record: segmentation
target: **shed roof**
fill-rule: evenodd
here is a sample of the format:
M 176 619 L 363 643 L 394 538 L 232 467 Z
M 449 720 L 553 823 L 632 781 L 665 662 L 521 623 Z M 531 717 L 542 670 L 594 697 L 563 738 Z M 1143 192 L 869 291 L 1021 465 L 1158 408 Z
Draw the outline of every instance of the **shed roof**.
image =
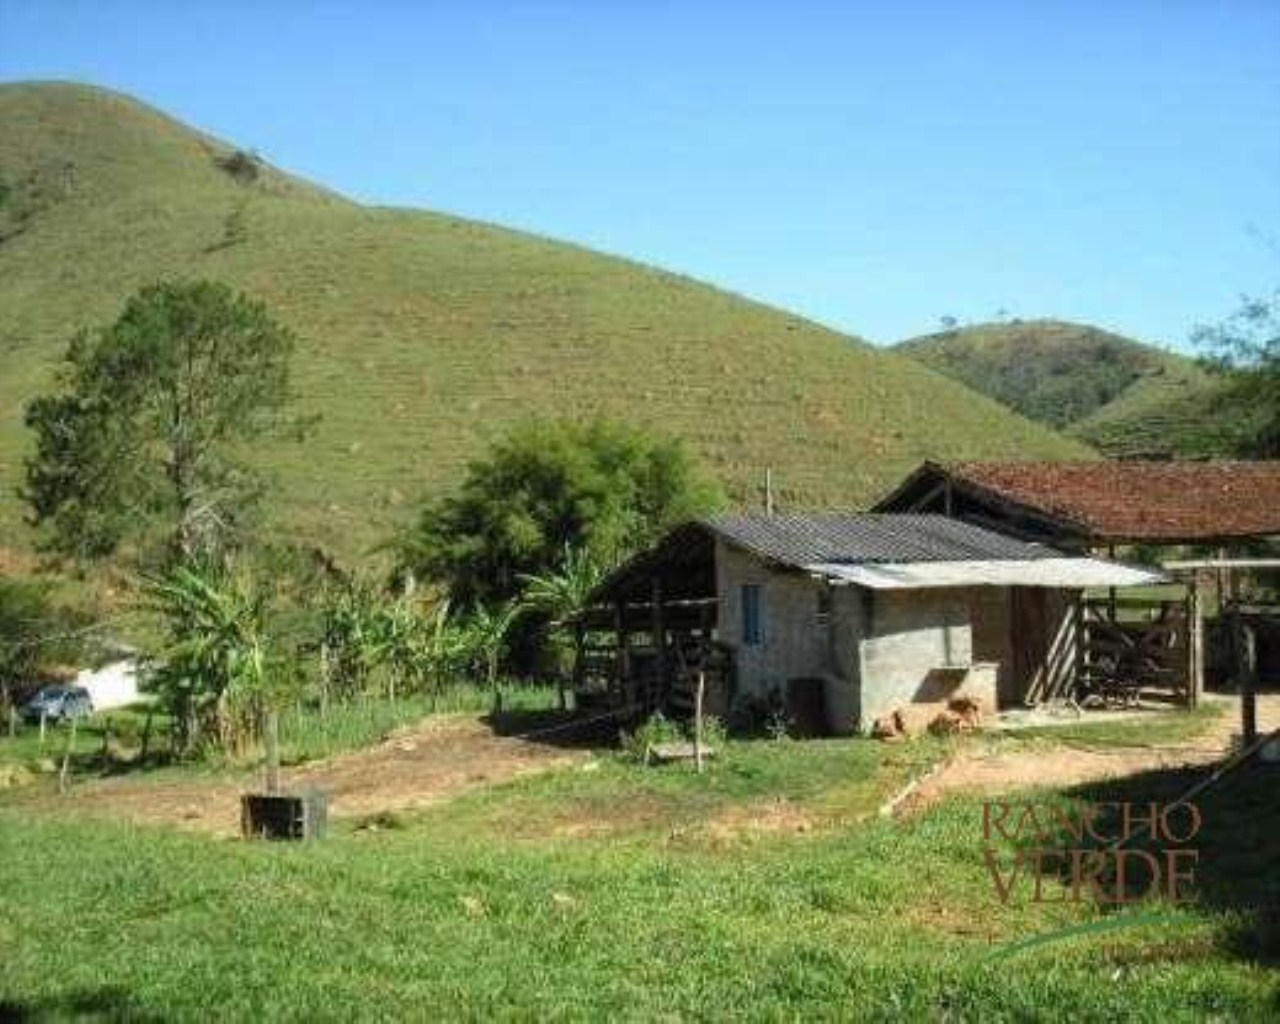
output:
M 1040 545 L 1030 544 L 963 521 L 932 513 L 907 514 L 826 512 L 797 514 L 737 514 L 717 516 L 703 521 L 704 526 L 723 540 L 773 562 L 800 568 L 819 563 L 898 564 L 984 560 L 1030 560 L 1055 556 L 1056 552 Z
M 986 586 L 1006 586 L 1081 589 L 1096 587 L 1132 587 L 1168 582 L 1168 577 L 1158 571 L 1089 557 L 1051 557 L 1028 560 L 1003 560 L 870 565 L 824 564 L 807 567 L 811 573 L 837 583 L 851 583 L 875 590 L 891 590 Z
M 1063 532 L 1100 542 L 1191 542 L 1280 535 L 1280 461 L 1216 461 L 1206 462 L 1095 461 L 1089 462 L 926 462 L 875 507 L 879 512 L 915 508 L 913 501 L 938 482 L 949 482 L 971 497 L 1014 505 L 1058 524 Z

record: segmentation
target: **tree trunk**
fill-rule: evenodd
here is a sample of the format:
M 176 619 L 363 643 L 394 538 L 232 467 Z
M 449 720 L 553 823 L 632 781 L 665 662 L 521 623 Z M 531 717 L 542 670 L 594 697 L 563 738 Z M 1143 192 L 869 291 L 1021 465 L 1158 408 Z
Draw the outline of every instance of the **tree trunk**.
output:
M 276 794 L 279 790 L 280 763 L 278 717 L 277 711 L 273 708 L 266 711 L 264 715 L 265 763 L 265 786 L 267 794 Z

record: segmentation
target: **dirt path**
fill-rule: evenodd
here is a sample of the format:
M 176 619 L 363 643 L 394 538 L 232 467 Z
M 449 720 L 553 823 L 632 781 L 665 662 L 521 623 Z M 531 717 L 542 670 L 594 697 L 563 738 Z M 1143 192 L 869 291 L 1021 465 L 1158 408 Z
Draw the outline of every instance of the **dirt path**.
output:
M 571 763 L 587 756 L 581 752 L 495 735 L 486 725 L 474 718 L 444 718 L 401 730 L 374 747 L 283 771 L 282 784 L 289 789 L 321 788 L 329 793 L 331 818 L 354 818 L 414 809 L 433 804 L 479 787 Z M 82 783 L 58 801 L 41 800 L 40 808 L 80 816 L 97 816 L 137 823 L 170 825 L 222 836 L 239 834 L 239 794 L 259 785 L 257 774 L 239 772 L 167 782 L 140 776 L 125 776 Z
M 935 803 L 951 793 L 991 794 L 1038 786 L 1067 786 L 1165 768 L 1205 764 L 1219 760 L 1230 747 L 1232 735 L 1240 730 L 1239 700 L 1232 698 L 1214 698 L 1226 704 L 1225 713 L 1213 721 L 1202 734 L 1183 742 L 1130 747 L 1092 747 L 1077 745 L 1029 751 L 966 750 L 922 782 L 899 807 L 899 813 L 914 813 Z M 1260 732 L 1280 728 L 1280 694 L 1268 694 L 1258 697 L 1258 724 Z

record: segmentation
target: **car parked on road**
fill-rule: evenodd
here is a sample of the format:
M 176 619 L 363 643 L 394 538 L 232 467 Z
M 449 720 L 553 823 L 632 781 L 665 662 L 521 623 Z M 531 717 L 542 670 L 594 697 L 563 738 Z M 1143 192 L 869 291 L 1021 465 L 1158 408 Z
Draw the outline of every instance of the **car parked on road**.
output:
M 83 687 L 57 684 L 44 686 L 21 707 L 21 715 L 26 722 L 33 724 L 38 723 L 42 717 L 48 722 L 61 722 L 89 716 L 93 713 L 93 705 L 89 694 Z

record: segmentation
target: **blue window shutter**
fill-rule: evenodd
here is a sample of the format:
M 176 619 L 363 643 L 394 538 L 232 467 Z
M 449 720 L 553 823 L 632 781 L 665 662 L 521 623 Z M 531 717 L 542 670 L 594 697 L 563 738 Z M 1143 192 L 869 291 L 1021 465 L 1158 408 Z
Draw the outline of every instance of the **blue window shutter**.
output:
M 760 645 L 762 638 L 761 601 L 761 587 L 757 584 L 744 584 L 741 588 L 742 618 L 743 630 L 743 644 L 750 646 Z

